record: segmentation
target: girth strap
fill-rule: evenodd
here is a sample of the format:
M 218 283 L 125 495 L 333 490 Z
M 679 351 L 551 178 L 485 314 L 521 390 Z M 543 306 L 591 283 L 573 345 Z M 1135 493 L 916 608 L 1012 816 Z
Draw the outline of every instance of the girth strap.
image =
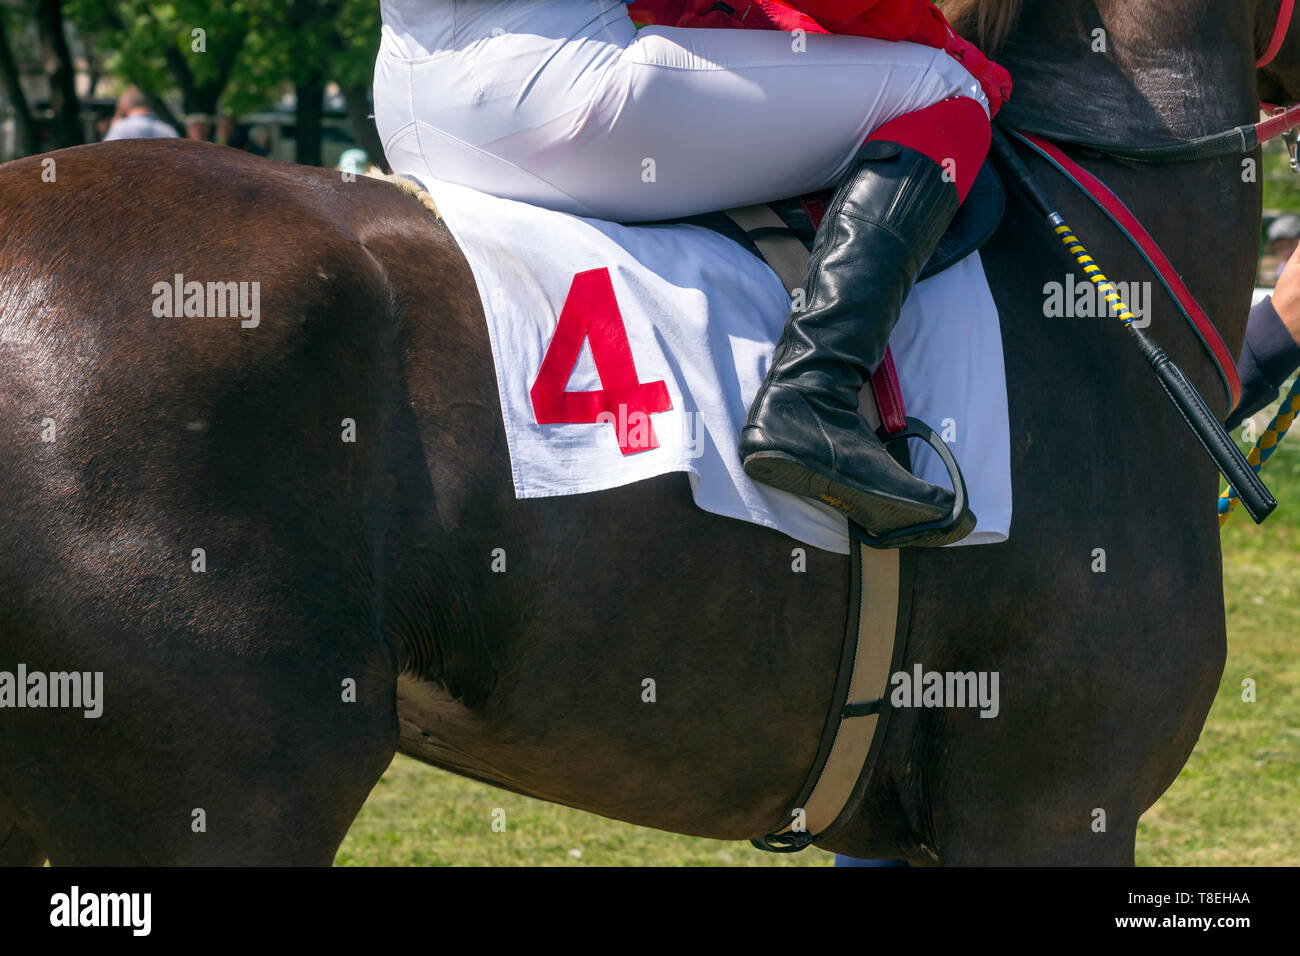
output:
M 788 225 L 767 205 L 762 204 L 724 211 L 725 215 L 744 231 L 767 263 L 790 292 L 802 286 L 807 272 L 809 254 L 802 242 L 790 235 Z
M 793 852 L 807 847 L 845 821 L 856 808 L 884 734 L 880 732 L 889 712 L 884 700 L 890 674 L 902 657 L 910 614 L 911 554 L 894 549 L 879 550 L 863 544 L 850 522 L 851 577 L 848 612 L 837 678 L 817 754 L 803 788 L 795 798 L 789 822 L 780 830 L 752 842 L 758 848 L 775 852 Z M 800 288 L 807 274 L 808 250 L 768 205 L 726 211 L 726 215 L 739 226 L 788 289 Z M 892 358 L 887 350 L 885 360 L 873 376 L 870 398 L 864 390 L 859 409 L 874 430 L 884 420 L 898 422 L 897 432 L 907 425 Z
M 855 536 L 851 537 L 851 572 L 849 613 L 836 688 L 818 756 L 808 780 L 792 808 L 792 819 L 780 830 L 752 843 L 759 848 L 779 852 L 795 852 L 831 834 L 854 813 L 869 779 L 884 736 L 881 731 L 890 711 L 886 698 L 891 673 L 900 666 L 910 615 L 910 603 L 899 598 L 910 593 L 911 551 L 870 549 Z

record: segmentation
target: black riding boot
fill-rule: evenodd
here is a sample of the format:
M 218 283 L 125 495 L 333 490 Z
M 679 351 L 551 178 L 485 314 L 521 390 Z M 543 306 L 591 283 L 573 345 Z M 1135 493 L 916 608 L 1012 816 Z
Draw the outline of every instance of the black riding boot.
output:
M 894 460 L 859 413 L 859 392 L 882 358 L 908 292 L 959 208 L 958 192 L 937 163 L 915 150 L 886 140 L 865 143 L 838 190 L 817 233 L 803 290 L 805 308 L 790 314 L 770 370 L 752 406 L 739 445 L 745 473 L 757 481 L 835 506 L 875 536 L 946 517 L 954 506 L 953 492 L 919 480 Z M 955 537 L 969 533 L 974 523 L 971 515 Z M 914 544 L 945 543 L 957 539 L 950 534 L 939 541 L 909 541 Z

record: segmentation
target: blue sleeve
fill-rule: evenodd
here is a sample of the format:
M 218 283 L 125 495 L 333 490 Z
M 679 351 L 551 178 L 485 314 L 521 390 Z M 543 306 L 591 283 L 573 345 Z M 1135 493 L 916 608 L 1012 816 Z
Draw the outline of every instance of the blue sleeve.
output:
M 1276 400 L 1280 388 L 1300 365 L 1300 348 L 1276 312 L 1270 297 L 1263 300 L 1251 310 L 1245 339 L 1237 366 L 1242 385 L 1242 400 L 1225 423 L 1227 428 L 1234 429 L 1247 418 Z

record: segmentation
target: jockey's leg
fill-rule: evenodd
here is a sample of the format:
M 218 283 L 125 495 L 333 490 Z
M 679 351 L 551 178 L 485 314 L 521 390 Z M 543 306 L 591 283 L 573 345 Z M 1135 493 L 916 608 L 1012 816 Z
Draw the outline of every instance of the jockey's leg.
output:
M 376 120 L 394 171 L 455 182 L 489 193 L 574 213 L 623 222 L 659 220 L 785 198 L 834 186 L 842 180 L 867 136 L 889 121 L 958 95 L 986 103 L 978 82 L 940 49 L 866 38 L 749 30 L 634 28 L 623 5 L 605 0 L 450 0 L 434 3 L 385 4 L 385 29 L 375 76 Z M 425 11 L 419 22 L 398 21 L 391 10 L 400 5 Z
M 945 518 L 953 506 L 953 492 L 922 481 L 896 463 L 858 411 L 859 392 L 883 356 L 906 296 L 951 221 L 985 157 L 991 136 L 981 105 L 960 96 L 888 123 L 871 135 L 840 186 L 819 229 L 800 301 L 787 321 L 770 370 L 752 406 L 741 437 L 740 452 L 745 472 L 758 481 L 834 505 L 875 535 Z M 910 540 L 911 545 L 946 543 L 973 531 L 975 516 L 968 514 L 950 534 Z
M 752 410 L 741 444 L 747 472 L 760 481 L 833 503 L 876 534 L 943 517 L 952 506 L 952 492 L 917 480 L 889 456 L 857 413 L 857 390 L 880 358 L 907 292 L 958 207 L 959 188 L 969 188 L 989 143 L 986 101 L 977 81 L 942 50 L 863 38 L 761 31 L 649 28 L 637 34 L 620 5 L 601 0 L 521 0 L 511 3 L 458 0 L 429 7 L 446 12 L 416 24 L 387 23 L 375 81 L 377 119 L 393 168 L 569 212 L 628 222 L 664 219 L 777 199 L 838 185 L 840 190 L 819 234 L 806 286 L 806 308 L 788 321 L 773 368 Z

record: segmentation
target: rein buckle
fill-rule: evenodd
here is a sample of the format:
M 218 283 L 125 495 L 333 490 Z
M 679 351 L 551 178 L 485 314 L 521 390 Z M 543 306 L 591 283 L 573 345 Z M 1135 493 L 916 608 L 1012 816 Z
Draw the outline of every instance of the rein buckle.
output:
M 1283 131 L 1280 135 L 1288 151 L 1290 167 L 1293 173 L 1300 174 L 1300 160 L 1297 155 L 1297 147 L 1300 140 L 1300 128 L 1293 128 Z M 1272 115 L 1276 116 L 1286 113 L 1291 107 L 1283 106 L 1274 107 Z

